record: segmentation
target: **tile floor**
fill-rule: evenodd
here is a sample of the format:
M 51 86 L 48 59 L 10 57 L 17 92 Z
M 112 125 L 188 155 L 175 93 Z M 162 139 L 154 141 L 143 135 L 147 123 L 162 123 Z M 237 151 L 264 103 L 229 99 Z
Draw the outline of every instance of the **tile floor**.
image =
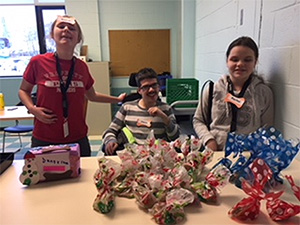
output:
M 5 139 L 5 152 L 16 152 L 15 155 L 15 159 L 23 159 L 24 154 L 30 149 L 31 139 L 31 133 L 26 133 L 21 136 L 22 144 L 22 148 L 19 152 L 18 150 L 20 146 L 20 144 L 18 136 L 13 136 L 8 134 Z M 102 143 L 101 138 L 101 136 L 89 136 L 90 144 L 91 144 L 92 156 L 98 156 L 102 155 L 102 152 L 99 152 Z M 3 133 L 1 130 L 0 135 L 1 151 L 2 153 L 3 139 Z

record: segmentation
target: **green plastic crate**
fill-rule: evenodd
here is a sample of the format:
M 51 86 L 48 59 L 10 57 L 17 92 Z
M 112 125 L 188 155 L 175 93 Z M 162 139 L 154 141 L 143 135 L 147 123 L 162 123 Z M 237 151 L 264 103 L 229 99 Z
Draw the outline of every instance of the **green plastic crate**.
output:
M 184 78 L 180 79 L 167 79 L 166 86 L 166 100 L 169 105 L 176 101 L 185 100 L 198 100 L 199 98 L 199 82 L 197 79 L 191 78 Z M 185 104 L 187 105 L 183 105 L 175 106 L 179 108 L 193 107 L 197 107 L 197 104 Z

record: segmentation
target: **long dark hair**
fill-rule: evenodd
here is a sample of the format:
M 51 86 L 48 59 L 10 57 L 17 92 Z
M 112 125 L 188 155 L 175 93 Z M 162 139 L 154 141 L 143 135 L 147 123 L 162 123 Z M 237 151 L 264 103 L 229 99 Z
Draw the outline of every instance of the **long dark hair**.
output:
M 255 55 L 256 60 L 258 59 L 259 55 L 259 51 L 257 45 L 253 39 L 249 37 L 245 36 L 243 36 L 236 39 L 232 42 L 231 43 L 228 48 L 226 52 L 226 57 L 228 60 L 228 56 L 229 56 L 232 49 L 237 46 L 244 46 L 249 48 L 252 49 Z

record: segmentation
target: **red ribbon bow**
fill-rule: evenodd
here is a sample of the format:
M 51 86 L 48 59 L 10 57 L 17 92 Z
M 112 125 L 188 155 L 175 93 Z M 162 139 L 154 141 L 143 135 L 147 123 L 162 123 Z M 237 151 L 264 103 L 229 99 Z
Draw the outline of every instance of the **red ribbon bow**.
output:
M 257 218 L 259 214 L 260 210 L 260 201 L 264 199 L 267 200 L 267 205 L 266 203 L 267 210 L 271 219 L 277 221 L 287 219 L 298 214 L 300 211 L 300 206 L 295 205 L 287 203 L 278 198 L 285 192 L 282 191 L 275 193 L 274 192 L 266 194 L 263 190 L 267 182 L 271 179 L 272 175 L 272 171 L 266 163 L 261 159 L 257 159 L 251 164 L 251 169 L 254 175 L 254 182 L 252 185 L 248 180 L 243 180 L 242 185 L 243 191 L 251 197 L 243 199 L 234 206 L 228 213 L 232 217 L 240 220 L 244 220 L 249 219 L 253 220 Z M 299 200 L 300 194 L 299 187 L 296 186 L 291 176 L 285 176 L 291 185 L 295 195 Z
M 300 206 L 298 205 L 291 204 L 281 200 L 278 197 L 274 196 L 270 196 L 270 199 L 269 197 L 266 205 L 268 213 L 272 220 L 277 221 L 284 220 L 296 215 L 300 212 Z M 299 187 L 295 185 L 293 178 L 290 176 L 286 176 L 286 177 L 290 184 L 295 195 L 300 202 L 300 189 Z

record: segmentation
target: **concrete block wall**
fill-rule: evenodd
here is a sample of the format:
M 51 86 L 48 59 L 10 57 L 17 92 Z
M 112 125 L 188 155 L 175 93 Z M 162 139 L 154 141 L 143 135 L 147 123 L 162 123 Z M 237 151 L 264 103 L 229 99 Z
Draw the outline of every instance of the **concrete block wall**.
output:
M 196 24 L 195 77 L 200 80 L 200 85 L 208 79 L 212 79 L 216 81 L 222 74 L 227 73 L 225 53 L 230 42 L 236 38 L 243 35 L 251 36 L 258 44 L 260 48 L 260 53 L 259 62 L 257 67 L 258 73 L 262 75 L 271 87 L 274 93 L 276 110 L 275 115 L 276 119 L 275 126 L 282 131 L 285 138 L 300 138 L 300 69 L 299 64 L 300 60 L 299 55 L 300 49 L 299 45 L 300 41 L 300 0 L 287 0 L 283 1 L 267 0 L 196 0 Z
M 262 22 L 260 46 L 260 54 L 261 52 L 259 67 L 259 71 L 263 73 L 270 83 L 275 95 L 276 120 L 276 124 L 279 129 L 283 131 L 285 136 L 291 138 L 296 137 L 300 138 L 300 69 L 299 65 L 300 59 L 299 55 L 300 49 L 300 0 L 286 0 L 284 1 L 263 1 L 262 10 L 263 19 Z
M 219 75 L 227 72 L 225 61 L 225 52 L 227 47 L 232 40 L 241 35 L 241 30 L 246 30 L 244 29 L 246 21 L 249 28 L 243 35 L 255 36 L 255 30 L 252 28 L 256 27 L 256 20 L 254 15 L 252 15 L 253 8 L 256 8 L 255 1 L 244 1 L 222 0 L 209 1 L 207 0 L 198 0 L 196 3 L 196 35 L 195 40 L 196 44 L 195 63 L 195 77 L 199 79 L 201 85 L 205 80 L 210 79 L 216 80 L 221 76 Z M 241 10 L 243 10 L 243 23 L 241 26 L 240 24 Z

